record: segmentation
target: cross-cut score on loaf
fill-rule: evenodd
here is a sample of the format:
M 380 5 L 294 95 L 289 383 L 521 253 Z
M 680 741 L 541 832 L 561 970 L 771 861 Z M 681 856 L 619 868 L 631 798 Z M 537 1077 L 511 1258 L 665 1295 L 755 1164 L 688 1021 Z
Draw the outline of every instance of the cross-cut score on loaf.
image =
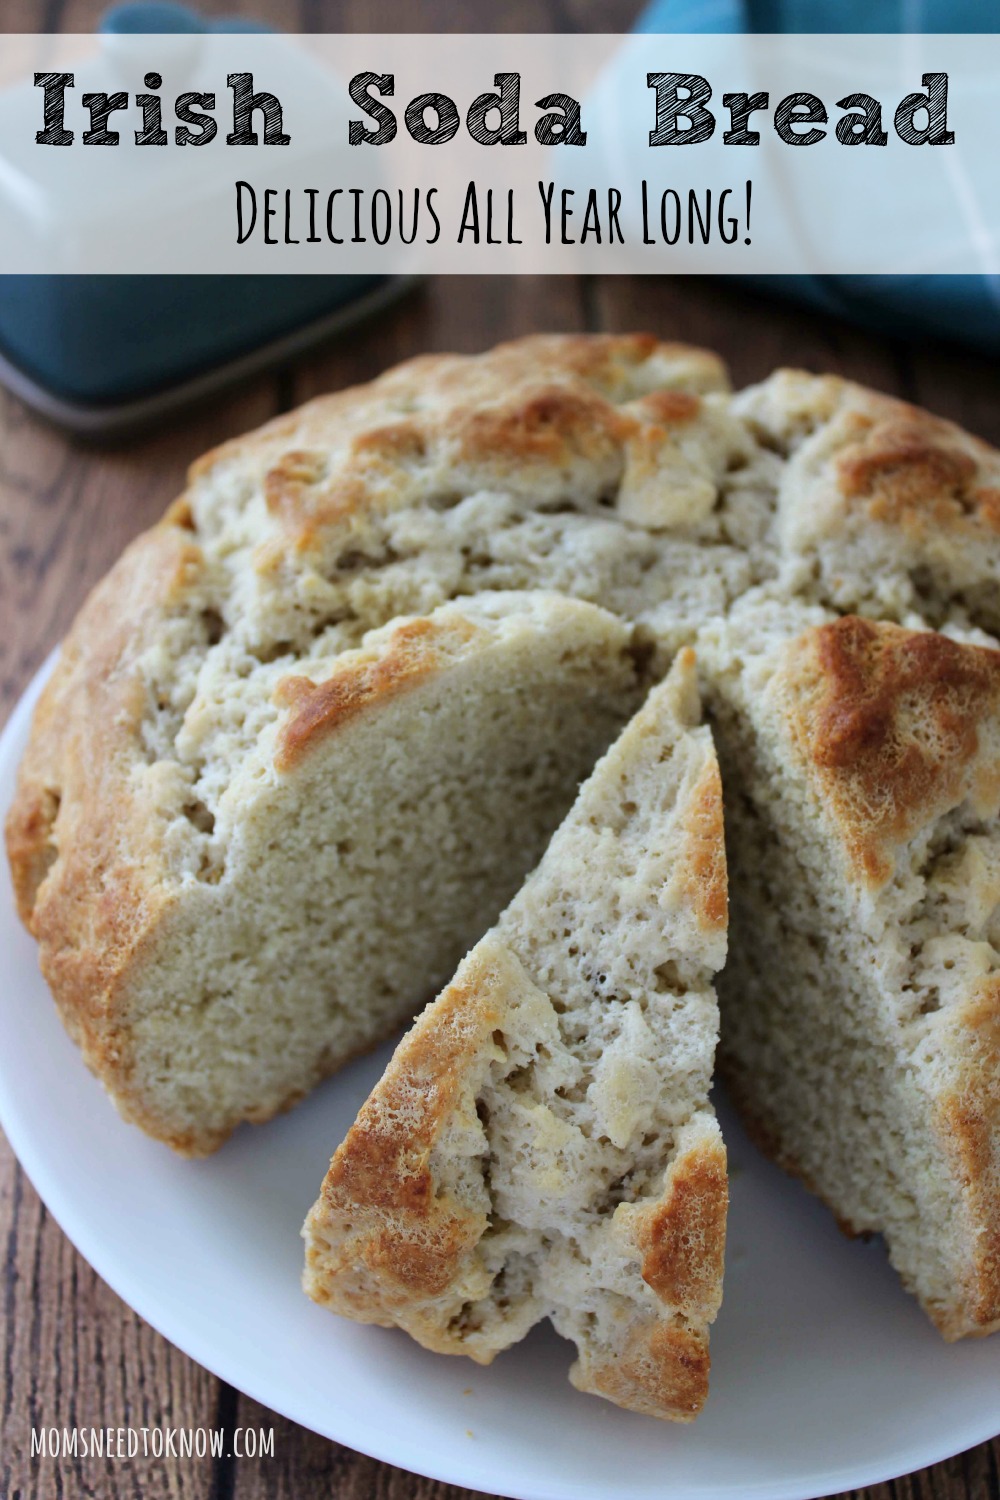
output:
M 707 632 L 699 647 L 726 786 L 727 841 L 732 887 L 731 962 L 719 985 L 722 1020 L 721 1066 L 751 1127 L 766 1150 L 824 1198 L 849 1232 L 884 1234 L 892 1262 L 946 1338 L 988 1333 L 1000 1326 L 1000 652 L 927 632 L 849 617 L 823 620 L 821 611 L 746 601 L 724 625 Z
M 717 1007 L 711 981 L 726 957 L 727 899 L 720 781 L 710 731 L 700 726 L 694 656 L 687 649 L 586 782 L 534 874 L 405 1037 L 337 1153 L 306 1224 L 306 1289 L 315 1300 L 350 1318 L 403 1328 L 427 1348 L 489 1362 L 546 1316 L 577 1347 L 573 1384 L 635 1411 L 685 1422 L 697 1414 L 708 1392 L 708 1328 L 720 1305 L 727 1198 L 726 1153 L 708 1097 L 717 1035 Z

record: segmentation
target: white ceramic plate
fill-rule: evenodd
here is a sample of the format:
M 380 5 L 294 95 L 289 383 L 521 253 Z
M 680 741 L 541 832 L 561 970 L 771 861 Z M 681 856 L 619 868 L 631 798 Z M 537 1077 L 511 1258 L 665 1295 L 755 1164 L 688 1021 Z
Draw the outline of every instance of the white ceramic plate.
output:
M 725 1301 L 712 1335 L 712 1391 L 702 1418 L 688 1429 L 637 1417 L 575 1392 L 565 1378 L 572 1350 L 545 1328 L 483 1370 L 467 1361 L 430 1355 L 399 1333 L 350 1325 L 310 1303 L 299 1290 L 301 1224 L 334 1149 L 384 1063 L 385 1051 L 346 1070 L 291 1114 L 263 1128 L 245 1128 L 210 1161 L 186 1163 L 119 1120 L 61 1028 L 37 969 L 35 949 L 15 918 L 5 860 L 0 907 L 0 1119 L 31 1180 L 70 1239 L 117 1293 L 161 1333 L 218 1376 L 291 1419 L 365 1453 L 435 1478 L 522 1500 L 761 1497 L 803 1500 L 875 1483 L 952 1455 L 1000 1432 L 1000 1338 L 948 1347 L 898 1285 L 879 1243 L 848 1242 L 821 1206 L 757 1155 L 728 1113 L 723 1118 L 733 1175 Z M 7 808 L 38 682 L 18 708 L 0 743 L 0 807 Z

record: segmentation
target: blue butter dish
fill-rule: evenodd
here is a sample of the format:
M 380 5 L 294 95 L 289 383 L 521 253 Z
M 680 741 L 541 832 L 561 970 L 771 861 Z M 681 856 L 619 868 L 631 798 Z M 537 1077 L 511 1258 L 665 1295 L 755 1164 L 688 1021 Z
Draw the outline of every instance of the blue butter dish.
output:
M 34 409 L 73 431 L 98 435 L 136 426 L 277 362 L 286 360 L 378 310 L 407 286 L 403 278 L 352 276 L 62 276 L 9 276 L 0 278 L 0 381 Z
M 405 278 L 368 275 L 188 275 L 63 275 L 0 276 L 0 381 L 35 409 L 71 430 L 99 435 L 138 425 L 330 337 L 380 308 L 410 284 Z M 188 7 L 148 0 L 116 7 L 101 20 L 102 46 L 127 45 L 131 35 L 265 30 L 242 19 L 207 21 Z

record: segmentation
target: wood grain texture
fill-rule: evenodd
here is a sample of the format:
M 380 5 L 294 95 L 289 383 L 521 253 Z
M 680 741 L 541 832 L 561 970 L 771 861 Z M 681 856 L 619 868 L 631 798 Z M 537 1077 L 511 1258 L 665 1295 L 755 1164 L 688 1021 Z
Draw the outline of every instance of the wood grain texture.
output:
M 176 1422 L 212 1425 L 218 1401 L 217 1381 L 156 1334 L 117 1299 L 75 1251 L 41 1205 L 4 1142 L 0 1151 L 0 1227 L 4 1248 L 4 1354 L 0 1400 L 0 1496 L 31 1498 L 134 1495 L 142 1500 L 206 1500 L 213 1494 L 211 1465 L 181 1465 L 155 1458 L 117 1461 L 93 1457 L 59 1461 L 31 1456 L 31 1429 L 149 1426 Z
M 26 411 L 14 397 L 0 391 L 0 601 L 3 637 L 0 647 L 0 710 L 5 718 L 24 685 L 64 633 L 85 596 L 133 537 L 155 521 L 182 486 L 188 463 L 223 437 L 259 424 L 278 409 L 278 383 L 271 378 L 179 419 L 141 443 L 103 451 L 76 445 Z
M 643 327 L 659 335 L 707 345 L 718 350 L 727 361 L 737 387 L 760 380 L 781 364 L 840 374 L 893 393 L 900 389 L 899 350 L 838 320 L 807 315 L 798 306 L 753 292 L 725 278 L 684 278 L 664 277 L 604 277 L 594 281 L 589 297 L 592 327 L 619 329 Z
M 292 369 L 280 370 L 150 436 L 111 450 L 80 447 L 30 416 L 14 399 L 0 393 L 0 722 L 65 629 L 87 591 L 134 535 L 158 516 L 181 484 L 187 463 L 206 447 L 318 392 L 368 378 L 397 360 L 432 349 L 472 350 L 531 330 L 642 329 L 715 347 L 726 357 L 739 384 L 762 376 L 779 362 L 830 369 L 924 403 L 1000 444 L 1000 380 L 993 365 L 959 350 L 874 339 L 835 319 L 816 318 L 719 280 L 540 278 L 433 279 L 372 323 Z M 46 1212 L 0 1136 L 0 1242 L 3 1246 L 3 1359 L 0 1365 L 0 1500 L 301 1500 L 476 1500 L 472 1493 L 410 1475 L 326 1441 L 244 1398 L 188 1360 L 127 1309 L 77 1255 Z M 290 30 L 511 30 L 625 29 L 636 15 L 637 0 L 604 0 L 598 15 L 589 0 L 518 0 L 486 9 L 472 0 L 433 0 L 419 6 L 388 0 L 201 0 L 205 13 L 248 14 Z M 274 1428 L 274 1458 L 55 1462 L 30 1458 L 31 1427 L 128 1425 Z M 857 1492 L 857 1500 L 994 1500 L 1000 1495 L 1000 1441 L 912 1476 Z M 105 0 L 3 0 L 0 30 L 87 30 L 105 8 Z
M 271 0 L 197 0 L 200 13 L 210 16 L 246 16 L 287 32 L 409 32 L 418 33 L 596 31 L 614 33 L 629 29 L 640 7 L 639 0 L 602 0 L 599 8 L 589 0 L 505 0 L 503 6 L 487 6 L 475 0 L 375 0 Z M 0 32 L 36 31 L 86 32 L 92 30 L 113 0 L 5 0 L 0 10 Z

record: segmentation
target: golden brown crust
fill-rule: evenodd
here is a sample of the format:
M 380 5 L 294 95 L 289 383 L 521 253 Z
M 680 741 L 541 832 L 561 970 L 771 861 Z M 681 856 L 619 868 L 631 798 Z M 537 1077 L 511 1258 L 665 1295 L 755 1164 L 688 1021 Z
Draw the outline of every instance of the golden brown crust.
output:
M 6 842 L 18 912 L 23 923 L 30 927 L 39 890 L 57 856 L 54 831 L 62 795 L 40 781 L 23 778 L 20 794 L 10 810 L 6 823 Z
M 670 1420 L 690 1421 L 698 1414 L 707 1396 L 710 1366 L 707 1326 L 717 1313 L 721 1299 L 728 1206 L 728 1177 L 725 1147 L 715 1122 L 706 1119 L 701 1127 L 689 1126 L 690 1140 L 681 1145 L 667 1172 L 662 1197 L 654 1204 L 620 1207 L 615 1217 L 636 1252 L 642 1278 L 662 1303 L 662 1310 L 634 1323 L 621 1350 L 598 1361 L 584 1353 L 570 1374 L 574 1384 L 632 1410 Z
M 938 1104 L 935 1125 L 958 1182 L 965 1209 L 969 1250 L 961 1306 L 931 1313 L 946 1338 L 988 1333 L 1000 1329 L 1000 977 L 992 976 L 981 981 L 966 1000 L 948 1016 L 944 1046 L 954 1059 L 959 1083 Z
M 724 836 L 722 782 L 717 760 L 713 754 L 708 759 L 694 787 L 683 817 L 682 824 L 686 837 L 686 860 L 692 887 L 692 905 L 699 925 L 703 931 L 726 932 L 728 925 L 728 876 Z
M 618 1357 L 599 1364 L 581 1360 L 572 1368 L 570 1378 L 578 1389 L 602 1396 L 618 1405 L 641 1414 L 673 1421 L 690 1422 L 698 1415 L 707 1397 L 710 1363 L 707 1336 L 703 1330 L 689 1329 L 678 1323 L 652 1317 L 632 1330 L 625 1348 Z
M 715 1132 L 706 1140 L 700 1140 L 671 1164 L 662 1199 L 635 1218 L 633 1232 L 641 1257 L 641 1276 L 665 1305 L 693 1320 L 712 1319 L 718 1309 L 723 1270 L 728 1204 L 728 1181 L 726 1153 L 720 1136 Z
M 476 1249 L 490 1225 L 488 1203 L 473 1211 L 442 1190 L 431 1162 L 454 1119 L 474 1120 L 477 1094 L 491 1063 L 505 1057 L 497 1039 L 525 976 L 510 952 L 487 939 L 467 959 L 453 982 L 407 1034 L 332 1161 L 319 1198 L 306 1222 L 306 1289 L 315 1300 L 358 1321 L 400 1326 L 427 1348 L 488 1361 L 494 1353 L 469 1339 L 441 1313 L 486 1293 L 491 1277 L 477 1264 Z M 636 1319 L 619 1354 L 596 1363 L 585 1351 L 571 1374 L 574 1384 L 632 1409 L 670 1420 L 692 1420 L 707 1396 L 709 1368 L 707 1328 L 721 1301 L 728 1191 L 725 1149 L 715 1121 L 708 1117 L 692 1126 L 667 1172 L 661 1199 L 652 1205 L 619 1207 L 614 1222 L 647 1285 L 663 1305 L 660 1312 Z
M 480 632 L 463 616 L 455 616 L 446 625 L 426 618 L 409 620 L 395 629 L 386 647 L 380 651 L 351 653 L 346 660 L 338 664 L 332 676 L 318 683 L 301 676 L 288 676 L 278 684 L 274 698 L 280 707 L 290 710 L 281 725 L 274 756 L 276 768 L 284 774 L 292 770 L 312 747 L 366 709 L 379 707 L 428 678 Z
M 697 418 L 702 409 L 702 402 L 700 397 L 687 391 L 673 390 L 659 390 L 642 397 L 638 403 L 643 415 L 647 415 L 663 427 L 687 424 Z
M 7 849 L 23 919 L 39 942 L 42 968 L 68 1030 L 81 1047 L 88 1065 L 127 1094 L 131 1064 L 129 1035 L 121 1028 L 122 1005 L 131 966 L 137 962 L 170 901 L 162 879 L 157 831 L 130 789 L 126 768 L 148 706 L 143 680 L 135 665 L 165 612 L 181 605 L 200 580 L 201 555 L 186 529 L 164 526 L 142 536 L 126 553 L 85 604 L 35 712 L 30 747 L 21 764 L 17 793 L 6 822 Z
M 259 466 L 267 505 L 294 550 L 306 549 L 356 515 L 387 503 L 407 485 L 409 470 L 432 450 L 446 457 L 448 470 L 478 484 L 499 478 L 521 490 L 537 480 L 579 462 L 612 474 L 623 466 L 626 445 L 643 443 L 649 425 L 689 421 L 699 409 L 695 392 L 727 389 L 725 368 L 715 355 L 678 344 L 665 344 L 648 335 L 533 336 L 499 346 L 485 356 L 431 355 L 402 364 L 368 385 L 318 399 L 204 456 L 190 470 L 192 486 L 231 461 Z M 650 388 L 629 412 L 621 408 L 646 381 Z M 656 382 L 684 384 L 685 390 L 655 390 Z
M 950 423 L 910 405 L 852 387 L 850 392 L 863 396 L 865 410 L 850 412 L 847 441 L 837 458 L 838 485 L 846 501 L 874 521 L 893 526 L 921 540 L 933 533 L 978 526 L 1000 533 L 1000 493 L 996 486 L 997 453 Z
M 1000 700 L 1000 651 L 962 644 L 933 632 L 918 632 L 848 616 L 807 632 L 791 646 L 775 684 L 778 695 L 787 698 L 787 725 L 843 841 L 854 878 L 874 888 L 891 879 L 897 851 L 915 832 L 970 795 L 980 806 L 996 805 L 1000 791 L 1000 768 L 990 760 L 979 765 L 980 730 L 995 716 Z
M 927 549 L 930 566 L 939 565 L 949 548 L 983 545 L 993 550 L 1000 534 L 1000 452 L 952 423 L 905 402 L 832 375 L 820 376 L 785 368 L 737 399 L 748 420 L 784 451 L 790 450 L 792 466 L 801 467 L 794 497 L 790 496 L 793 529 L 808 537 L 843 529 L 860 537 L 873 528 L 884 528 L 908 548 Z M 827 502 L 835 501 L 833 516 Z
M 783 716 L 834 833 L 845 850 L 853 878 L 869 889 L 879 889 L 892 878 L 901 852 L 913 838 L 966 801 L 975 815 L 994 819 L 1000 805 L 1000 762 L 996 729 L 1000 695 L 1000 652 L 929 633 L 848 617 L 807 632 L 788 648 L 774 684 Z M 988 1332 L 1000 1325 L 1000 983 L 995 977 L 978 983 L 964 1000 L 934 1018 L 934 1051 L 941 1077 L 931 1122 L 957 1193 L 962 1221 L 954 1234 L 964 1265 L 948 1303 L 926 1305 L 926 1310 L 947 1339 Z M 803 1177 L 799 1164 L 756 1123 L 755 1135 L 781 1165 Z
M 456 435 L 458 455 L 471 463 L 496 462 L 500 457 L 519 466 L 540 462 L 551 467 L 574 456 L 595 464 L 620 447 L 636 425 L 595 390 L 567 388 L 557 385 L 541 385 L 528 390 L 516 401 L 479 408 L 469 412 Z
M 458 1111 L 475 1116 L 476 1065 L 500 1050 L 491 1046 L 491 1034 L 502 1026 L 510 975 L 505 967 L 473 957 L 410 1029 L 332 1160 L 320 1196 L 307 1221 L 307 1287 L 314 1299 L 360 1321 L 400 1325 L 427 1346 L 454 1353 L 458 1341 L 443 1339 L 427 1307 L 452 1287 L 489 1224 L 485 1210 L 474 1212 L 439 1191 L 429 1160 L 442 1130 Z

